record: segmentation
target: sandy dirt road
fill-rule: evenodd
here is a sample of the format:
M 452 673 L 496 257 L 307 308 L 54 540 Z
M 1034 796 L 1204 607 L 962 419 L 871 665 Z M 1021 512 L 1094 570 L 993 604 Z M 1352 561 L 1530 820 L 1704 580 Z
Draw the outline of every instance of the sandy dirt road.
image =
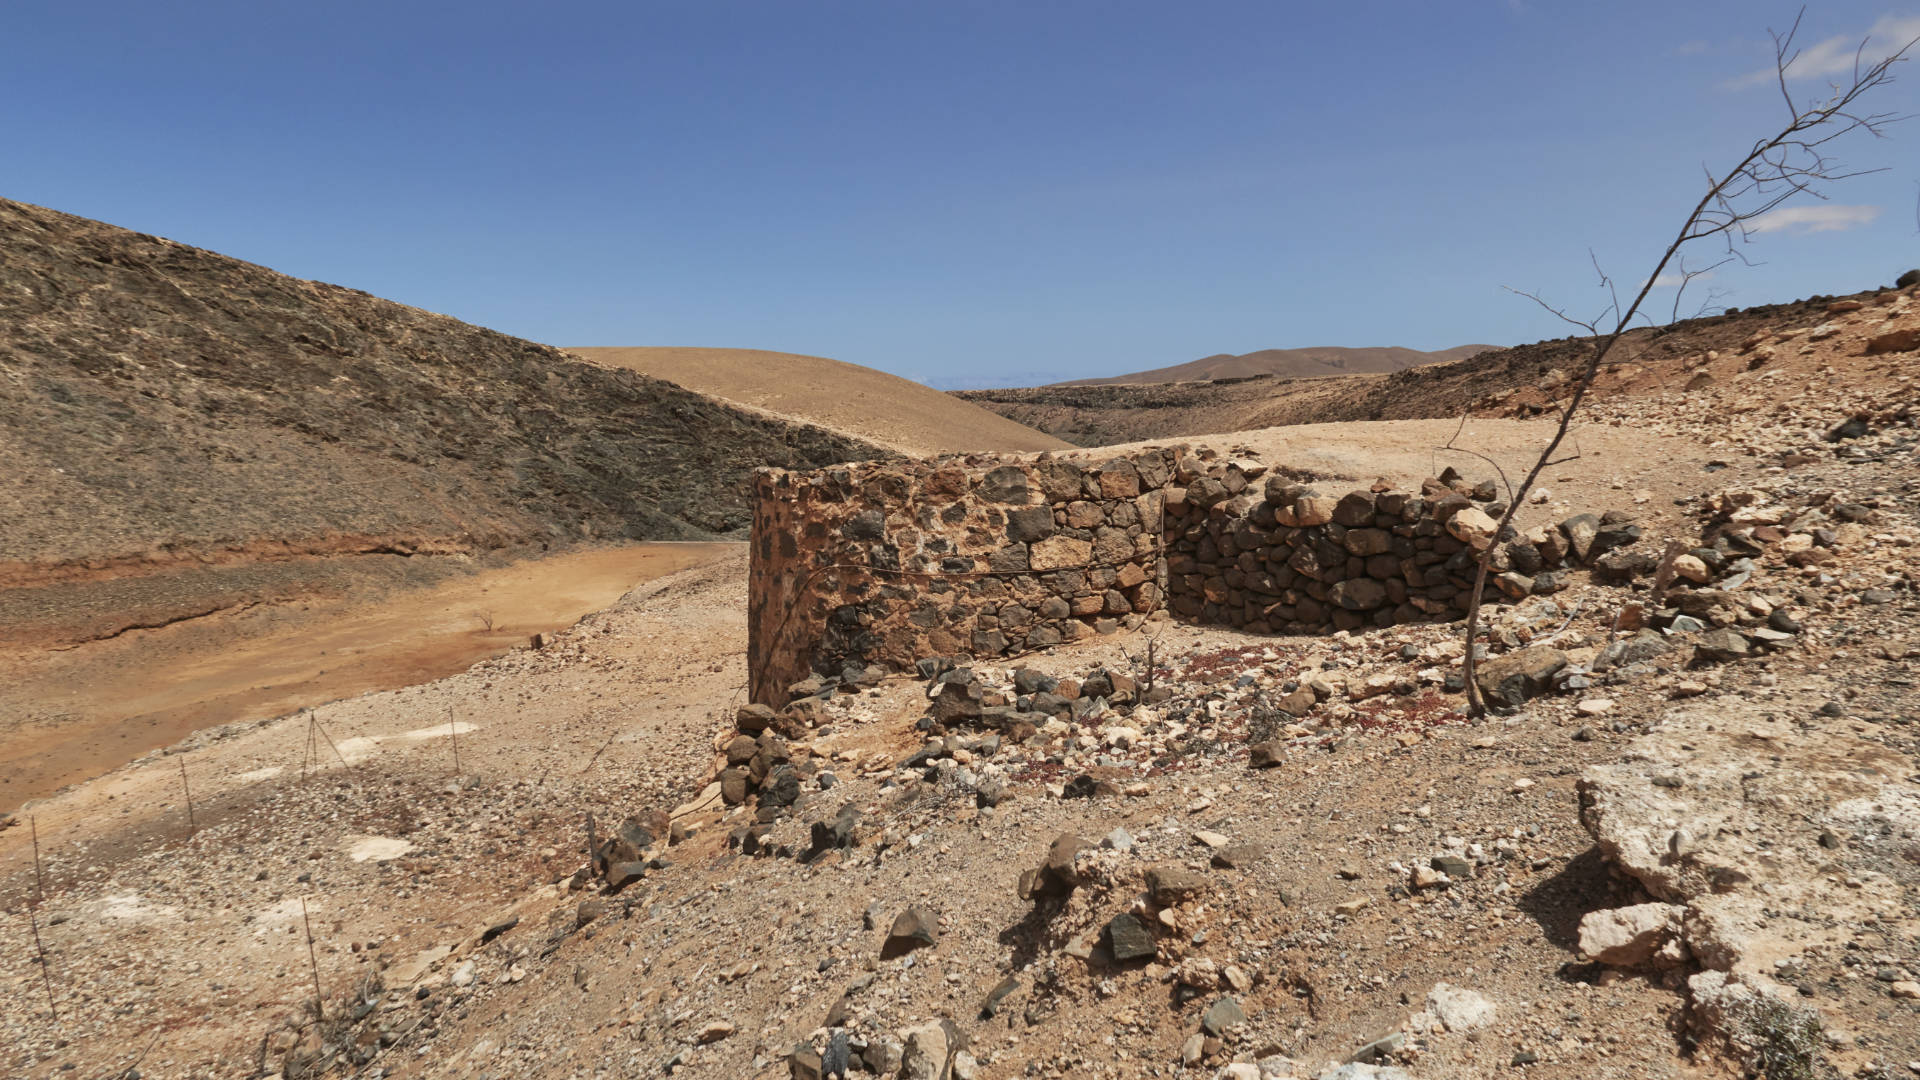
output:
M 0 807 L 9 809 L 71 783 L 91 778 L 204 727 L 283 714 L 306 706 L 442 678 L 608 606 L 637 584 L 713 559 L 739 544 L 649 543 L 558 554 L 455 577 L 423 590 L 390 592 L 375 599 L 348 596 L 141 631 L 59 652 L 0 656 L 0 670 L 12 670 L 14 685 L 0 704 Z

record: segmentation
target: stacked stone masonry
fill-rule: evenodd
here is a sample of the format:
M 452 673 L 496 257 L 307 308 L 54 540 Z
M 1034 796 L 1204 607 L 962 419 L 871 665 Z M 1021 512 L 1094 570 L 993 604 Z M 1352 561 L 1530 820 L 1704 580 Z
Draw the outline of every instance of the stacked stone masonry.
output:
M 1490 540 L 1493 520 L 1467 496 L 1435 480 L 1425 496 L 1390 490 L 1355 490 L 1336 498 L 1284 476 L 1270 476 L 1255 496 L 1243 466 L 1229 464 L 1223 478 L 1200 477 L 1185 489 L 1167 493 L 1170 610 L 1182 620 L 1235 626 L 1259 633 L 1313 633 L 1462 618 L 1470 599 L 1478 554 Z M 1502 553 L 1537 573 L 1565 555 L 1559 544 L 1544 553 L 1532 544 Z
M 1374 488 L 1333 496 L 1253 462 L 1219 460 L 1209 451 L 1174 445 L 1100 459 L 1057 457 L 854 464 L 811 473 L 763 470 L 756 474 L 750 577 L 749 650 L 752 701 L 778 706 L 807 678 L 861 682 L 870 668 L 904 672 L 929 657 L 1002 657 L 1137 625 L 1164 610 L 1180 621 L 1228 625 L 1265 633 L 1309 633 L 1461 618 L 1471 597 L 1476 553 L 1495 543 L 1492 486 L 1472 487 L 1450 473 L 1426 482 L 1420 494 Z M 1495 555 L 1496 584 L 1511 596 L 1554 591 L 1571 542 L 1563 529 L 1507 537 Z
M 1033 460 L 946 459 L 905 465 L 881 462 L 849 465 L 807 474 L 765 469 L 755 475 L 755 513 L 751 543 L 749 649 L 753 701 L 784 704 L 786 687 L 812 673 L 834 677 L 850 666 L 907 670 L 923 657 L 1005 655 L 1133 626 L 1165 604 L 1162 507 L 1178 452 L 1157 449 L 1091 462 L 1046 456 Z

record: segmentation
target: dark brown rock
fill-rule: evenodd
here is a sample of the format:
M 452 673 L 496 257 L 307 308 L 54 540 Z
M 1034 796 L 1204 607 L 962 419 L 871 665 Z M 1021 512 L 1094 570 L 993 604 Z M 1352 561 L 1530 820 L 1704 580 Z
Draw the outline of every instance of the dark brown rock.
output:
M 1145 877 L 1147 889 L 1156 903 L 1162 906 L 1171 906 L 1200 895 L 1206 891 L 1209 883 L 1206 875 L 1177 865 L 1163 864 L 1148 868 Z
M 934 946 L 938 939 L 937 919 L 924 908 L 914 905 L 896 917 L 883 944 L 881 955 L 882 959 L 890 959 L 921 948 Z
M 1540 645 L 1528 647 L 1506 655 L 1489 659 L 1477 665 L 1476 680 L 1482 695 L 1492 704 L 1512 708 L 1551 690 L 1553 676 L 1569 663 L 1566 654 L 1549 646 Z

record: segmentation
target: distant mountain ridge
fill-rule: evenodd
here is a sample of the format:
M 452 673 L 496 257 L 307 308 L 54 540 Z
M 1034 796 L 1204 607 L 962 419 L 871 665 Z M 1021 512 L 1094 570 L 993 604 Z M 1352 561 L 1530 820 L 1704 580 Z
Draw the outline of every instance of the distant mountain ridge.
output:
M 1430 352 L 1398 347 L 1315 347 L 1261 350 L 1240 355 L 1217 354 L 1178 365 L 1104 378 L 1090 378 L 1050 384 L 1056 386 L 1078 386 L 1205 381 L 1270 376 L 1294 378 L 1362 374 L 1390 373 L 1421 365 L 1461 360 L 1498 347 L 1484 344 L 1471 344 Z

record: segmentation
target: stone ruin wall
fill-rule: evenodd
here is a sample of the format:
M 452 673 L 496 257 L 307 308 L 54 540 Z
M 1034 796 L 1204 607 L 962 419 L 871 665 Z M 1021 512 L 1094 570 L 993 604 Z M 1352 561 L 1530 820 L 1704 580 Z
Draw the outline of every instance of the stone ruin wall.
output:
M 749 584 L 749 663 L 752 701 L 777 706 L 787 701 L 787 687 L 811 675 L 838 676 L 848 665 L 908 670 L 924 656 L 1001 656 L 1134 626 L 1164 606 L 1162 503 L 1180 451 L 1155 449 L 1092 462 L 1043 455 L 1033 461 L 968 458 L 912 463 L 861 463 L 806 474 L 770 469 L 755 473 Z
M 1232 626 L 1260 633 L 1309 633 L 1461 618 L 1471 596 L 1475 553 L 1494 543 L 1491 487 L 1475 490 L 1453 477 L 1427 481 L 1420 494 L 1370 488 L 1332 496 L 1257 463 L 1217 460 L 1210 451 L 1175 446 L 1106 457 L 964 458 L 912 463 L 863 463 L 807 473 L 768 469 L 755 474 L 749 591 L 750 700 L 779 708 L 803 679 L 859 681 L 868 667 L 905 672 L 929 657 L 997 658 L 1138 625 L 1163 611 L 1178 621 Z M 1510 538 L 1495 555 L 1496 585 L 1513 597 L 1555 591 L 1567 545 L 1557 529 Z
M 1501 505 L 1478 508 L 1470 497 L 1438 481 L 1429 482 L 1423 495 L 1375 487 L 1333 497 L 1283 475 L 1273 475 L 1257 486 L 1241 464 L 1232 463 L 1168 493 L 1166 518 L 1171 612 L 1184 621 L 1229 625 L 1258 633 L 1319 633 L 1464 618 L 1471 595 L 1478 551 L 1485 547 Z M 1556 566 L 1565 554 L 1554 544 L 1543 556 L 1533 544 L 1517 560 L 1537 574 L 1550 558 Z M 1514 558 L 1511 544 L 1499 569 L 1508 570 Z M 1527 592 L 1539 586 L 1529 578 Z

